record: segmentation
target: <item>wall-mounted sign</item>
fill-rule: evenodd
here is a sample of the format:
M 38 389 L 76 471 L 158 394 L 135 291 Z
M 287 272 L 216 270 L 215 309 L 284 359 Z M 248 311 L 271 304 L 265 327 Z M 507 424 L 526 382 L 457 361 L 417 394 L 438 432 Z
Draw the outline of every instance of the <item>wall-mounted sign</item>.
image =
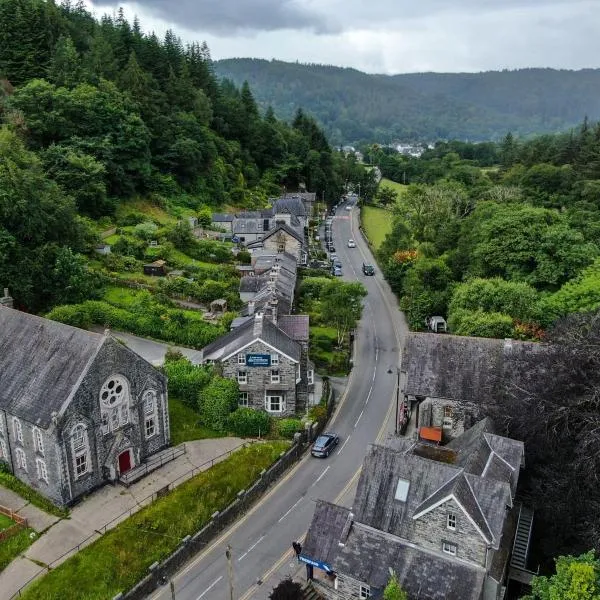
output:
M 246 365 L 250 367 L 271 367 L 271 354 L 246 354 Z
M 330 565 L 324 562 L 312 559 L 301 554 L 298 557 L 300 561 L 318 568 L 328 572 L 333 571 Z

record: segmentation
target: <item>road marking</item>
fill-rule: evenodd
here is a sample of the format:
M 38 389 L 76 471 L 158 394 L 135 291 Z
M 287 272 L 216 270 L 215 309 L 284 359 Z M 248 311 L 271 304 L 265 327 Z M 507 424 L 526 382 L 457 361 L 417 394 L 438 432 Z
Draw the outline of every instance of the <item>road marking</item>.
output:
M 367 398 L 365 402 L 365 406 L 367 405 L 372 394 L 373 390 L 373 385 L 371 385 Z M 374 382 L 374 379 L 373 380 Z
M 282 517 L 278 520 L 278 524 L 279 523 L 285 519 L 295 508 L 303 499 L 304 498 L 300 498 L 287 512 L 282 515 Z
M 359 415 L 358 418 L 355 423 L 354 427 L 355 429 L 362 416 L 364 412 L 364 408 Z
M 263 535 L 251 546 L 250 546 L 246 552 L 241 555 L 238 559 L 238 563 L 240 561 L 250 552 L 266 537 Z
M 349 435 L 344 442 L 339 450 L 338 450 L 337 454 L 340 455 L 345 446 L 348 442 L 351 436 Z
M 197 600 L 199 600 L 205 596 L 217 583 L 223 579 L 223 576 L 221 576 L 213 582 L 203 593 L 198 596 Z
M 327 466 L 323 472 L 312 485 L 314 486 L 315 485 L 319 482 L 330 468 L 330 466 Z

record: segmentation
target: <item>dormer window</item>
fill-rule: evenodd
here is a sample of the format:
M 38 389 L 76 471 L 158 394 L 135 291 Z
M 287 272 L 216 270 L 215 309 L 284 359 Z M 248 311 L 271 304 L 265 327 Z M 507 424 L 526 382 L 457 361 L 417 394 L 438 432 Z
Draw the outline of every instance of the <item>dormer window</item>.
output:
M 397 485 L 395 496 L 395 499 L 402 502 L 406 502 L 410 485 L 409 480 L 399 479 Z

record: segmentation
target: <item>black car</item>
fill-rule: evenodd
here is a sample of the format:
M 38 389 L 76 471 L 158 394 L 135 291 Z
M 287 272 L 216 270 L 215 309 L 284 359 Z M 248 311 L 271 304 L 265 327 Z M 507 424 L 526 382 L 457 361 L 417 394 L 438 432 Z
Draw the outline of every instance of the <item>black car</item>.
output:
M 367 263 L 363 263 L 362 267 L 362 271 L 364 275 L 371 276 L 375 275 L 375 269 L 373 265 Z
M 339 443 L 339 437 L 336 433 L 326 432 L 319 436 L 315 441 L 312 447 L 311 452 L 312 456 L 327 458 Z

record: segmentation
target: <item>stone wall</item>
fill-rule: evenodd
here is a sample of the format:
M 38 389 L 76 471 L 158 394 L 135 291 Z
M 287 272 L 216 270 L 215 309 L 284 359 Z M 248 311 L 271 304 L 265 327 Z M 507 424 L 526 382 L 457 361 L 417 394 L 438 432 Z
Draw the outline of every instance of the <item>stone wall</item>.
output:
M 180 546 L 165 560 L 151 568 L 150 573 L 132 589 L 117 597 L 126 600 L 144 600 L 167 579 L 172 576 L 188 561 L 201 551 L 220 533 L 233 522 L 245 513 L 290 466 L 299 460 L 304 448 L 303 443 L 297 443 L 281 456 L 268 470 L 264 471 L 256 482 L 249 488 L 240 492 L 237 499 L 222 511 L 214 515 L 210 522 L 195 534 L 182 542 Z
M 257 409 L 265 409 L 265 396 L 267 392 L 282 392 L 285 399 L 285 408 L 282 412 L 270 413 L 274 416 L 290 416 L 295 414 L 296 408 L 296 387 L 297 363 L 278 352 L 279 365 L 267 367 L 253 367 L 238 363 L 238 357 L 237 353 L 222 363 L 223 376 L 237 381 L 238 372 L 245 371 L 247 375 L 247 384 L 239 384 L 240 392 L 248 392 L 248 406 Z M 241 354 L 276 354 L 274 350 L 260 341 L 256 341 L 248 347 L 243 350 Z M 275 369 L 279 370 L 280 383 L 271 383 L 271 372 Z
M 427 513 L 415 521 L 410 541 L 424 548 L 428 548 L 441 553 L 443 541 L 457 545 L 457 558 L 473 562 L 485 568 L 486 554 L 486 544 L 481 535 L 476 529 L 459 506 L 452 499 L 445 503 Z M 450 530 L 447 526 L 447 515 L 450 513 L 456 516 L 456 530 Z
M 467 429 L 471 427 L 479 418 L 485 416 L 481 414 L 481 407 L 467 402 L 461 402 L 447 399 L 431 398 L 427 398 L 419 403 L 418 408 L 418 419 L 417 423 L 418 427 L 443 427 L 444 441 L 446 442 L 460 435 Z M 409 396 L 408 401 L 415 401 L 414 397 Z

